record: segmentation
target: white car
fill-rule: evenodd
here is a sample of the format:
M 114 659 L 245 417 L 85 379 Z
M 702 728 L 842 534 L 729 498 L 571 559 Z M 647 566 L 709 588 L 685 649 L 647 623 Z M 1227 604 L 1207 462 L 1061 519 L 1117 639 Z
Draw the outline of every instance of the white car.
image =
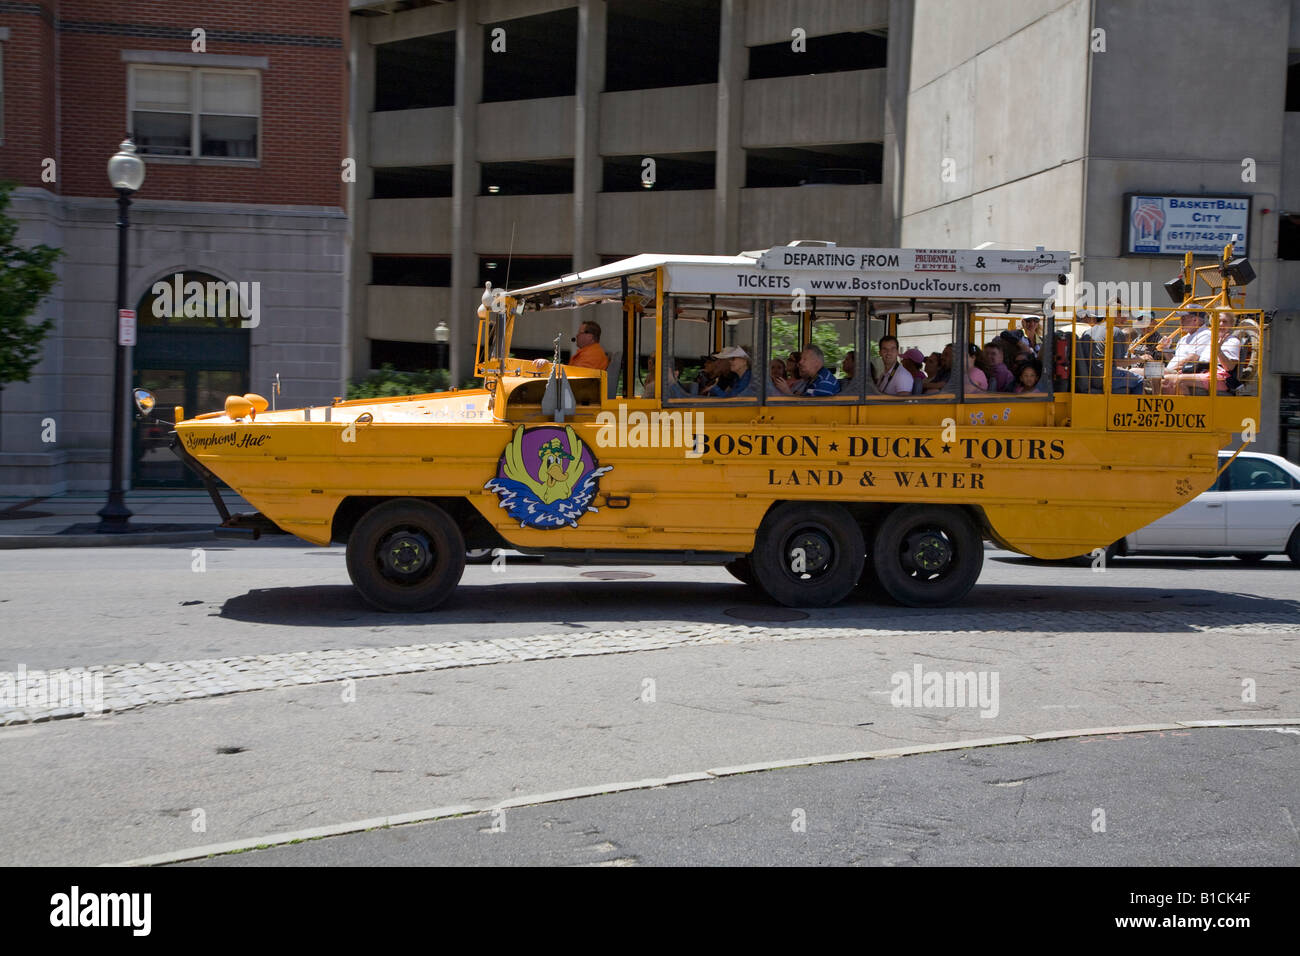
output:
M 1233 555 L 1246 563 L 1260 561 L 1272 554 L 1286 554 L 1295 565 L 1300 566 L 1300 466 L 1276 455 L 1243 451 L 1220 475 L 1212 487 L 1182 507 L 1118 541 L 1108 549 L 1107 557 L 1153 554 L 1197 556 Z M 1220 466 L 1231 458 L 1231 453 L 1220 452 Z

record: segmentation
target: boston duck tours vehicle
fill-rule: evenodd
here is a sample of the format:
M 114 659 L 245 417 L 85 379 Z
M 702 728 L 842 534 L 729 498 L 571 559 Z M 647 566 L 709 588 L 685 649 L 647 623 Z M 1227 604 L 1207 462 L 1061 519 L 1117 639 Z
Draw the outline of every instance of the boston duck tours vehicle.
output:
M 1082 356 L 1077 317 L 1044 298 L 1066 281 L 1070 255 L 1054 251 L 862 249 L 799 243 L 734 256 L 640 255 L 524 289 L 485 291 L 475 363 L 483 388 L 274 411 L 258 395 L 230 396 L 223 410 L 188 418 L 177 408 L 175 451 L 209 484 L 227 535 L 282 531 L 318 545 L 346 542 L 349 576 L 368 602 L 388 611 L 427 611 L 445 599 L 462 576 L 467 549 L 509 548 L 566 563 L 716 564 L 785 605 L 827 607 L 868 581 L 906 606 L 941 606 L 961 600 L 980 576 L 984 541 L 1043 559 L 1067 558 L 1105 547 L 1193 499 L 1216 480 L 1220 452 L 1239 436 L 1249 443 L 1260 412 L 1258 390 L 1175 380 L 1160 362 L 1144 360 L 1129 369 L 1113 338 L 1128 316 L 1115 305 L 1087 322 L 1098 387 L 1083 389 L 1067 363 Z M 1250 265 L 1227 248 L 1221 261 L 1195 268 L 1189 254 L 1171 288 L 1178 307 L 1203 315 L 1206 369 L 1224 359 L 1243 320 L 1263 331 L 1263 315 L 1240 307 Z M 556 337 L 551 361 L 512 357 L 512 341 L 534 322 L 546 341 L 558 327 L 600 339 L 596 362 L 564 364 Z M 1038 361 L 1046 370 L 1031 388 L 995 391 L 1004 374 L 979 367 L 993 338 L 1003 342 L 1007 363 Z M 254 516 L 226 514 L 213 479 L 220 478 L 259 510 Z M 901 391 L 900 356 L 909 356 L 914 387 Z M 924 389 L 912 349 L 931 356 Z

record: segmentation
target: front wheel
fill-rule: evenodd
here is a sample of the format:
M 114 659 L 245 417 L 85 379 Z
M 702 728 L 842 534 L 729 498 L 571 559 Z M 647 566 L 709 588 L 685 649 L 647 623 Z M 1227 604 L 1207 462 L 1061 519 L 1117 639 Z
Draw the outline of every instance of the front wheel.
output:
M 416 499 L 395 499 L 380 504 L 364 515 L 349 536 L 346 557 L 350 578 L 364 599 L 378 609 L 391 612 L 417 612 L 430 610 L 442 603 L 458 584 L 464 570 L 466 551 L 462 534 L 453 519 L 439 506 Z
M 1300 566 L 1300 525 L 1293 532 L 1289 540 L 1287 547 L 1287 554 L 1292 563 L 1297 566 Z
M 1233 556 L 1240 561 L 1247 564 L 1255 564 L 1261 562 L 1266 559 L 1268 555 L 1260 553 L 1238 553 Z
M 983 561 L 983 542 L 978 528 L 965 511 L 954 507 L 915 505 L 905 505 L 896 508 L 887 515 L 876 531 L 872 560 L 882 587 L 898 603 L 915 607 L 943 607 L 957 602 L 971 590 L 979 576 Z
M 756 582 L 773 600 L 790 607 L 826 607 L 837 603 L 851 593 L 862 573 L 866 549 L 861 530 L 851 514 L 841 506 L 832 504 L 788 502 L 774 508 L 764 519 L 759 529 L 749 563 Z

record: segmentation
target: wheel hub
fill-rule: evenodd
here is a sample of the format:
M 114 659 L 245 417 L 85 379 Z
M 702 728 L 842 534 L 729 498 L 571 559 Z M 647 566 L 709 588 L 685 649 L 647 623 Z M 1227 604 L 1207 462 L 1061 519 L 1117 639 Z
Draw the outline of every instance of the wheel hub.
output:
M 908 535 L 904 552 L 905 564 L 912 570 L 930 574 L 942 572 L 951 563 L 953 556 L 951 544 L 943 536 L 932 530 L 921 530 Z
M 432 561 L 432 549 L 425 534 L 409 530 L 400 530 L 389 535 L 379 544 L 378 555 L 382 568 L 387 576 L 402 579 L 417 578 L 430 568 Z
M 804 575 L 815 576 L 827 570 L 832 562 L 834 554 L 834 547 L 828 535 L 820 529 L 802 529 L 790 537 L 786 550 L 790 570 L 796 577 Z

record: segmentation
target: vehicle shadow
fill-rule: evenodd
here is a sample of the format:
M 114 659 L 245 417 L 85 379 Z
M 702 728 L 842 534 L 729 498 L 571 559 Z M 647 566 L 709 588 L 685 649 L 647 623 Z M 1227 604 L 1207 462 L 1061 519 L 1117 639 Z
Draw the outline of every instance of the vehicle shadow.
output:
M 350 585 L 255 589 L 224 601 L 219 616 L 233 620 L 290 627 L 440 628 L 461 625 L 494 625 L 468 638 L 462 631 L 448 640 L 517 636 L 522 632 L 509 626 L 524 625 L 528 634 L 571 630 L 709 624 L 793 628 L 820 627 L 929 631 L 962 630 L 1039 633 L 1115 632 L 1138 633 L 1196 631 L 1211 612 L 1218 627 L 1227 612 L 1233 623 L 1300 626 L 1300 601 L 1198 588 L 1128 587 L 977 585 L 959 606 L 935 609 L 902 607 L 863 589 L 836 607 L 793 609 L 776 605 L 755 589 L 738 583 L 714 582 L 581 580 L 500 584 L 463 584 L 435 611 L 413 614 L 389 614 L 372 609 Z

